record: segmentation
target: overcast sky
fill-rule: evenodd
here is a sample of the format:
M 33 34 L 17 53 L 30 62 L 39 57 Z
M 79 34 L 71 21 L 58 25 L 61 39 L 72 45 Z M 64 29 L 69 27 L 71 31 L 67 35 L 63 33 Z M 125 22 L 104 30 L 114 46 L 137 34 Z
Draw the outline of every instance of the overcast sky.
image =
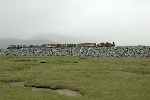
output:
M 59 36 L 63 36 L 63 38 L 68 37 L 76 39 L 87 41 L 114 41 L 118 43 L 116 44 L 123 45 L 150 45 L 150 0 L 0 0 L 0 38 L 15 38 L 26 39 L 36 37 L 45 37 L 50 40 L 52 35 Z M 68 39 L 69 42 L 69 38 Z

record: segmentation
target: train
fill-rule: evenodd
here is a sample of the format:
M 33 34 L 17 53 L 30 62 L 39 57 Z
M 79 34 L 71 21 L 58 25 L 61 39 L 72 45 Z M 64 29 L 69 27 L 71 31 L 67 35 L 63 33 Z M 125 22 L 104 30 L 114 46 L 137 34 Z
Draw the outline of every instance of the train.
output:
M 105 42 L 99 43 L 89 43 L 91 42 L 87 43 L 86 41 L 86 43 L 72 44 L 74 43 L 70 44 L 72 43 L 68 44 L 63 44 L 59 43 L 61 44 L 56 43 L 52 44 L 53 43 L 48 44 L 36 45 L 27 45 L 29 46 L 20 44 L 16 45 L 10 45 L 6 48 L 9 49 L 14 49 L 29 48 L 59 48 L 74 47 L 115 47 L 115 42 L 109 43 L 111 42 L 107 42 L 103 43 Z

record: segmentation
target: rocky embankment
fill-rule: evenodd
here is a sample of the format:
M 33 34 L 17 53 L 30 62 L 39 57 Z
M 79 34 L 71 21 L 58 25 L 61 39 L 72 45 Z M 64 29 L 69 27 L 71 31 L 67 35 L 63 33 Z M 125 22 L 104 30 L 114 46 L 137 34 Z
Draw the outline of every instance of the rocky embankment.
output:
M 3 56 L 80 56 L 87 57 L 85 56 L 94 57 L 150 57 L 150 47 L 148 46 L 123 46 L 121 47 L 90 47 L 91 48 L 84 47 L 68 48 L 29 48 L 13 49 L 0 49 L 0 55 Z

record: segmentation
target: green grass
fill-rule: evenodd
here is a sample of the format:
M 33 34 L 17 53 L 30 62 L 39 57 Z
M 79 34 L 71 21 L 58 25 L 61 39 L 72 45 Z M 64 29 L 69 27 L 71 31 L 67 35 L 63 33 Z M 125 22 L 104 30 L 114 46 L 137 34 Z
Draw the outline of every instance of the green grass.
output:
M 109 58 L 84 58 L 86 59 L 75 57 L 0 57 L 0 100 L 149 100 L 150 98 L 150 59 L 142 58 L 120 58 L 122 59 L 116 58 L 115 59 Z M 24 84 L 28 86 L 32 85 L 51 86 L 59 86 L 74 90 L 79 90 L 83 96 L 70 97 L 68 96 L 58 94 L 54 92 L 40 92 L 34 91 L 29 87 L 13 86 L 9 85 L 14 82 L 24 82 Z M 46 63 L 39 63 L 42 61 L 46 61 Z

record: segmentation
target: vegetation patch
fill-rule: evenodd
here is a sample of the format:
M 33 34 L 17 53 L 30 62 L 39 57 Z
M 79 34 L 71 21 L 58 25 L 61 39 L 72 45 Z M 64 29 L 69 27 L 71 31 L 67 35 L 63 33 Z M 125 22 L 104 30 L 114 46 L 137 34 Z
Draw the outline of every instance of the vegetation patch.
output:
M 27 57 L 29 58 L 21 57 L 0 57 L 0 100 L 59 100 L 118 100 L 122 99 L 123 100 L 149 100 L 150 98 L 149 91 L 150 93 L 150 59 L 148 58 L 107 58 L 96 58 L 88 57 L 85 59 L 81 59 L 77 57 L 63 57 L 57 56 L 59 57 Z M 46 59 L 47 63 L 43 64 L 39 62 Z M 21 59 L 31 59 L 25 61 Z M 22 61 L 14 61 L 19 59 Z
M 7 83 L 20 82 L 20 80 L 11 79 L 7 80 L 8 79 L 4 80 L 6 79 L 1 79 L 0 81 L 3 82 Z
M 47 61 L 45 60 L 41 60 L 40 63 L 47 63 Z
M 37 60 L 29 59 L 15 59 L 14 62 L 30 62 L 35 61 Z
M 1 79 L 0 81 L 6 83 L 11 83 L 22 82 L 21 80 L 13 79 L 7 79 L 9 80 L 5 79 Z
M 19 87 L 17 86 L 21 87 L 24 87 L 24 82 L 20 81 L 21 82 L 11 82 L 8 84 L 12 87 Z
M 150 75 L 150 69 L 146 68 L 147 67 L 143 68 L 145 67 L 141 67 L 139 68 L 126 68 L 121 70 L 121 71 L 126 72 L 137 74 L 144 75 Z
M 73 63 L 80 63 L 78 61 L 74 61 Z

